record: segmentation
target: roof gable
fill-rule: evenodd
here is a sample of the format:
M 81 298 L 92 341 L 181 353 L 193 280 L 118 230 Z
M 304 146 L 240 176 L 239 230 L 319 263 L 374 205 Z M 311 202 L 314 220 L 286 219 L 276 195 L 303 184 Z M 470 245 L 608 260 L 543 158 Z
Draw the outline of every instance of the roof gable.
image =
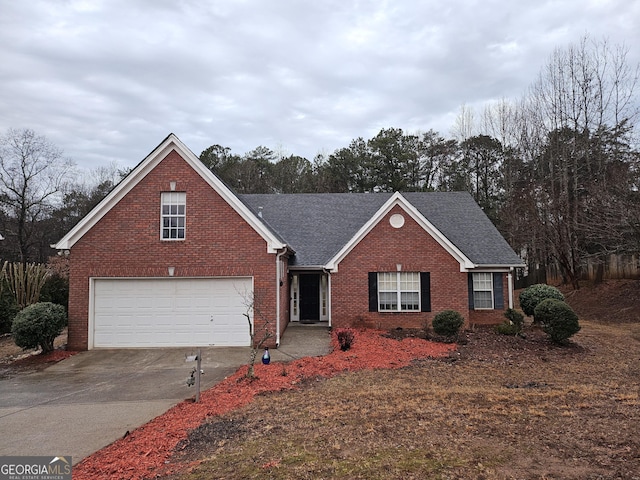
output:
M 391 211 L 395 206 L 399 206 L 448 252 L 460 265 L 461 271 L 475 267 L 468 257 L 452 243 L 426 218 L 397 191 L 384 203 L 372 217 L 368 220 L 342 249 L 327 262 L 325 268 L 332 271 L 337 271 L 339 264 L 358 243 Z
M 214 190 L 267 242 L 267 252 L 273 253 L 287 246 L 242 202 L 233 192 L 199 160 L 197 156 L 180 141 L 176 135 L 170 134 L 144 159 L 95 207 L 59 241 L 53 247 L 60 250 L 70 249 L 150 172 L 159 165 L 166 156 L 173 151 L 177 152 L 205 181 Z

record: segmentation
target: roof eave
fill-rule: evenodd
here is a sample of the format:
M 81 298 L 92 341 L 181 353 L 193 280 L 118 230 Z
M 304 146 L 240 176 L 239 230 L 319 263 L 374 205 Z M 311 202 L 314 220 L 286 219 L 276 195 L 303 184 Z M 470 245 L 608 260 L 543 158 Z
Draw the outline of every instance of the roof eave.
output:
M 325 271 L 326 267 L 323 265 L 292 265 L 288 267 L 290 271 Z
M 468 268 L 463 271 L 481 270 L 506 271 L 516 268 L 524 268 L 527 266 L 522 263 L 517 264 L 515 263 L 511 263 L 507 264 L 474 264 L 469 268 Z

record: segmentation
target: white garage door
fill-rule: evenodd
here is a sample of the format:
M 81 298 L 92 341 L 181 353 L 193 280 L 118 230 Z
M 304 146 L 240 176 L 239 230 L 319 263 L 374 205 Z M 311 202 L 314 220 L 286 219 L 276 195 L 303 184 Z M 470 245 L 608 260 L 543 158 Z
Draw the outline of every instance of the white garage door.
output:
M 252 278 L 218 278 L 178 279 L 94 279 L 93 328 L 93 347 L 158 347 L 219 345 L 224 346 L 246 346 L 250 344 L 249 326 L 246 316 L 248 299 L 252 298 Z

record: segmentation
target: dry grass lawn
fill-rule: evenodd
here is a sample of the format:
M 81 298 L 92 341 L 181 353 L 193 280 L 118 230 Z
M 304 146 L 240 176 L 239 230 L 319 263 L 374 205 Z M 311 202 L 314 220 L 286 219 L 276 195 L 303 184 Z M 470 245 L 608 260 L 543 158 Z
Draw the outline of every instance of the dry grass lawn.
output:
M 469 342 L 448 360 L 426 360 L 400 371 L 371 371 L 344 374 L 331 379 L 308 382 L 302 390 L 263 396 L 244 408 L 200 426 L 175 455 L 174 461 L 194 461 L 192 472 L 173 477 L 184 480 L 228 478 L 321 479 L 640 479 L 640 323 L 608 324 L 582 321 L 582 328 L 569 347 L 553 346 L 539 330 L 530 329 L 526 339 L 500 336 L 487 329 L 469 333 Z

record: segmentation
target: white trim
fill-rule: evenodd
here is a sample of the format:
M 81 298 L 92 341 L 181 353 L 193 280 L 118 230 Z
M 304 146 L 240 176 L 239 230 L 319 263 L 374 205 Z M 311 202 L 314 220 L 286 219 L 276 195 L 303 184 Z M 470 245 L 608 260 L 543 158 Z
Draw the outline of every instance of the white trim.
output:
M 495 310 L 495 302 L 494 283 L 494 279 L 493 272 L 485 271 L 477 271 L 475 272 L 471 272 L 472 278 L 472 290 L 471 294 L 473 295 L 474 310 Z M 475 292 L 491 292 L 491 307 L 480 307 L 476 306 Z M 488 274 L 490 279 L 490 290 L 482 289 L 476 289 L 476 276 L 481 274 Z
M 505 273 L 511 271 L 515 268 L 522 268 L 526 265 L 520 264 L 507 265 L 485 264 L 476 264 L 471 268 L 469 268 L 463 271 L 470 272 L 477 271 L 501 273 Z
M 378 312 L 381 313 L 399 312 L 403 313 L 420 312 L 422 311 L 422 307 L 421 303 L 422 299 L 422 288 L 420 272 L 404 272 L 399 270 L 397 271 L 385 271 L 377 272 L 377 282 Z M 402 309 L 402 293 L 418 293 L 418 298 L 417 309 Z M 397 309 L 381 309 L 381 293 L 395 293 Z M 418 285 L 418 290 L 402 290 L 401 286 L 403 276 L 409 276 L 417 275 Z M 393 278 L 395 278 L 395 288 L 391 290 L 382 290 L 381 275 L 389 275 Z
M 291 278 L 290 289 L 290 321 L 296 322 L 300 322 L 299 297 L 299 273 L 294 273 Z
M 323 273 L 320 277 L 320 289 L 319 294 L 320 306 L 319 319 L 322 323 L 329 320 L 329 289 L 328 285 L 329 279 L 329 274 Z
M 95 318 L 95 280 L 100 278 L 89 277 L 89 291 L 88 312 L 87 333 L 88 337 L 87 342 L 87 349 L 91 351 L 94 347 L 94 340 Z
M 331 275 L 326 271 L 297 271 L 291 273 L 291 280 L 289 286 L 289 322 L 300 322 L 301 305 L 300 286 L 300 276 L 306 274 L 318 274 L 320 278 L 318 289 L 316 293 L 319 301 L 318 308 L 318 322 L 329 322 L 329 327 L 331 324 Z M 323 315 L 323 305 L 325 310 Z
M 176 241 L 186 241 L 186 233 L 187 205 L 186 192 L 166 191 L 160 193 L 160 207 L 159 232 L 160 240 L 169 242 Z M 183 219 L 183 226 L 171 227 L 173 226 L 165 227 L 164 224 L 165 218 L 171 219 Z M 182 214 L 178 213 L 173 214 L 170 212 L 167 214 L 164 213 L 164 207 L 167 206 L 170 208 L 174 205 L 178 206 L 182 205 L 184 209 Z M 170 233 L 172 229 L 176 229 L 176 237 L 171 237 Z M 165 228 L 170 235 L 164 238 Z M 181 237 L 177 234 L 182 230 L 182 235 Z M 178 203 L 173 203 L 174 198 Z
M 460 271 L 464 272 L 477 266 L 467 257 L 452 243 L 412 205 L 398 192 L 395 192 L 380 208 L 360 229 L 342 249 L 332 258 L 326 263 L 325 268 L 331 272 L 337 272 L 339 264 L 350 252 L 389 212 L 394 206 L 399 206 L 446 250 L 460 265 Z
M 58 242 L 53 247 L 59 250 L 65 250 L 70 249 L 102 218 L 172 151 L 176 151 L 252 228 L 267 242 L 267 253 L 276 253 L 287 246 L 273 235 L 248 207 L 240 201 L 234 193 L 214 174 L 201 162 L 197 156 L 172 133 L 157 147 L 126 177 L 87 215 Z
M 331 281 L 331 274 L 328 272 L 326 272 L 327 278 L 327 291 L 328 313 L 328 326 L 331 327 L 332 325 L 332 303 L 331 298 L 332 300 Z
M 509 304 L 509 308 L 513 310 L 514 302 L 514 290 L 513 275 L 512 273 L 513 269 L 510 269 L 510 270 L 507 276 L 508 280 L 508 288 Z

